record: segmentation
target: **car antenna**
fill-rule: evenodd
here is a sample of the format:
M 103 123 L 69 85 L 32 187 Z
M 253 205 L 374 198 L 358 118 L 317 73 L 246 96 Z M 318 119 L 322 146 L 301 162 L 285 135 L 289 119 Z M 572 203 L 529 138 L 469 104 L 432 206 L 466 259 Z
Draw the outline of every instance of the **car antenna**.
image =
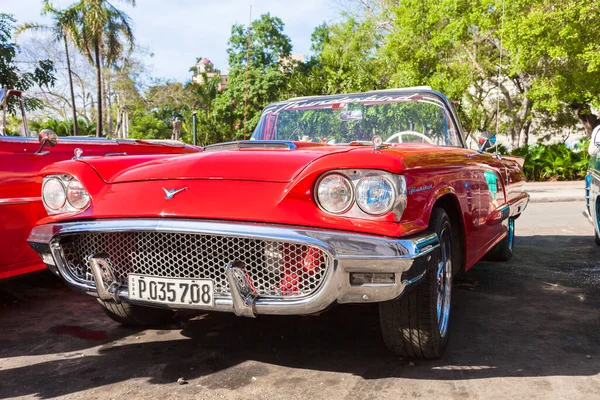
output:
M 497 137 L 499 133 L 500 109 L 500 95 L 501 91 L 500 86 L 500 82 L 502 69 L 503 51 L 503 37 L 504 29 L 505 7 L 505 0 L 503 0 L 502 3 L 501 29 L 500 31 L 499 62 L 497 82 L 497 88 L 498 92 L 496 108 L 496 133 L 495 152 L 495 156 L 498 157 L 498 142 Z
M 247 107 L 248 85 L 249 62 L 250 52 L 250 43 L 251 27 L 251 23 L 252 5 L 250 5 L 249 21 L 247 29 L 247 51 L 246 62 L 245 81 L 244 104 L 244 140 L 246 140 L 247 124 Z

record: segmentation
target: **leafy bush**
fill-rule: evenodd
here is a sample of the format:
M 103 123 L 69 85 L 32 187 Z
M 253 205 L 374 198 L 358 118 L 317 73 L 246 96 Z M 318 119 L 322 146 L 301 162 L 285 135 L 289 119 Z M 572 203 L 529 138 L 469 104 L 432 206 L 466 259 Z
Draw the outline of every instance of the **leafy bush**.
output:
M 510 155 L 519 156 L 525 158 L 524 171 L 527 181 L 534 181 L 557 180 L 573 180 L 582 179 L 585 177 L 589 160 L 589 156 L 586 150 L 585 142 L 581 147 L 583 150 L 577 151 L 567 148 L 565 144 L 561 144 L 526 146 L 513 150 Z
M 57 133 L 60 136 L 69 136 L 73 135 L 73 124 L 72 120 L 62 120 L 54 118 L 49 118 L 42 120 L 29 120 L 28 125 L 30 132 L 39 132 L 44 129 L 50 129 Z M 95 136 L 96 127 L 95 123 L 87 123 L 84 119 L 78 118 L 78 124 L 79 136 Z
M 161 118 L 157 115 L 158 113 L 153 111 L 147 112 L 143 110 L 136 110 L 130 117 L 129 137 L 139 139 L 170 139 L 172 132 L 172 128 Z

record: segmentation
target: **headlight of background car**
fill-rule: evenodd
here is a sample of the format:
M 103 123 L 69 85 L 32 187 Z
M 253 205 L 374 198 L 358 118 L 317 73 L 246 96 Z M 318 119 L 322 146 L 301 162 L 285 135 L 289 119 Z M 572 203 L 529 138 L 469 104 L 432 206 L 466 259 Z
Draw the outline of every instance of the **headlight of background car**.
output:
M 356 202 L 360 209 L 366 213 L 373 215 L 380 215 L 390 211 L 394 204 L 396 198 L 394 186 L 390 180 L 384 176 L 367 176 L 360 179 L 356 187 Z
M 60 179 L 52 177 L 52 178 L 45 179 L 42 188 L 42 196 L 44 204 L 49 212 L 54 211 L 58 211 L 65 205 L 66 199 L 65 187 Z
M 331 213 L 338 214 L 348 210 L 352 205 L 354 201 L 353 188 L 352 184 L 348 178 L 340 174 L 332 173 L 321 178 L 317 184 L 317 200 L 319 205 L 326 211 Z
M 47 212 L 50 214 L 56 214 L 70 212 L 78 212 L 84 210 L 90 203 L 90 196 L 81 183 L 75 178 L 69 175 L 49 175 L 44 178 L 42 189 L 42 199 Z

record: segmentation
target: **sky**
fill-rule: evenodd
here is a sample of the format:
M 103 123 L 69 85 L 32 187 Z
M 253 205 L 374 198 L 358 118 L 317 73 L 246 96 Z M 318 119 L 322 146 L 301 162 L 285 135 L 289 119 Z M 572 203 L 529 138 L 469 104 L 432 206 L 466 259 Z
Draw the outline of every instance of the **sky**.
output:
M 135 8 L 113 0 L 112 3 L 127 13 L 133 20 L 138 45 L 148 49 L 154 56 L 144 59 L 149 66 L 153 77 L 171 80 L 185 81 L 191 78 L 189 70 L 199 56 L 209 58 L 219 70 L 226 72 L 228 68 L 226 46 L 233 24 L 242 24 L 247 25 L 252 4 L 252 19 L 257 19 L 260 15 L 268 12 L 282 19 L 285 24 L 284 32 L 292 39 L 293 54 L 310 54 L 310 36 L 315 27 L 326 21 L 335 21 L 339 16 L 339 9 L 335 1 L 319 0 L 137 0 Z M 37 22 L 44 23 L 50 21 L 40 16 L 41 0 L 0 0 L 0 12 L 14 15 L 18 24 L 25 22 Z M 62 8 L 71 5 L 75 0 L 53 0 L 54 5 Z

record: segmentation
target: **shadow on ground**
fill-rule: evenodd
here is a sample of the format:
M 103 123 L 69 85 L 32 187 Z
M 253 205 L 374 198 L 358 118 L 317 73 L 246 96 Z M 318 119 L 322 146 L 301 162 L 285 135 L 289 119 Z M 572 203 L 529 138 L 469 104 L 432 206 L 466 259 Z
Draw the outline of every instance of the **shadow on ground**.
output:
M 589 237 L 569 236 L 518 236 L 516 256 L 508 263 L 479 263 L 454 287 L 450 346 L 441 360 L 409 362 L 389 354 L 382 344 L 376 306 L 340 306 L 318 317 L 260 317 L 254 320 L 237 318 L 229 314 L 203 315 L 189 321 L 179 321 L 165 330 L 130 331 L 106 319 L 93 299 L 72 293 L 51 278 L 46 286 L 29 281 L 17 280 L 0 285 L 1 298 L 10 300 L 11 287 L 19 286 L 17 300 L 0 303 L 0 317 L 5 325 L 0 330 L 0 383 L 0 398 L 36 394 L 45 398 L 73 393 L 141 377 L 153 384 L 172 384 L 181 377 L 210 389 L 237 389 L 250 384 L 254 378 L 268 376 L 277 366 L 301 370 L 342 372 L 373 380 L 395 377 L 410 379 L 463 380 L 497 377 L 592 376 L 600 373 L 600 266 L 597 262 L 600 250 Z M 311 384 L 302 373 L 291 373 L 273 383 L 277 388 Z M 57 333 L 56 326 L 71 326 L 106 334 L 89 339 L 69 332 Z M 72 356 L 73 352 L 98 347 L 91 356 Z M 28 363 L 26 356 L 42 357 Z M 341 382 L 327 381 L 328 385 L 337 385 Z

